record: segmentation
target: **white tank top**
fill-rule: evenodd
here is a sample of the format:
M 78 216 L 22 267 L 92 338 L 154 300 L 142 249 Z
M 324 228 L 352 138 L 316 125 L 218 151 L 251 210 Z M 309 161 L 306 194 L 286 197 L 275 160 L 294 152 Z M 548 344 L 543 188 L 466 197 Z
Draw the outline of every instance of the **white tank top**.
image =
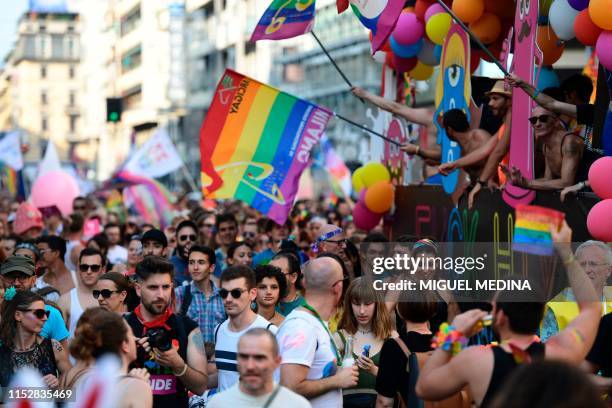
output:
M 69 329 L 70 335 L 70 339 L 74 338 L 74 334 L 76 329 L 76 325 L 79 319 L 83 312 L 83 309 L 79 301 L 78 296 L 78 290 L 76 287 L 70 290 L 70 296 L 71 300 L 70 315 Z

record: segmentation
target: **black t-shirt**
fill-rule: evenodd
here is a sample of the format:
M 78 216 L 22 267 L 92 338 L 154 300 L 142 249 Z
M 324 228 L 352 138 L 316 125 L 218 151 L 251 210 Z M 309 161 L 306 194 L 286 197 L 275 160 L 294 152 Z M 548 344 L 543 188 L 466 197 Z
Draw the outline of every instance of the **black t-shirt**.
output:
M 576 104 L 577 111 L 577 115 L 576 119 L 578 124 L 589 126 L 593 126 L 594 122 L 595 110 L 595 105 L 589 104 Z
M 188 404 L 188 398 L 187 391 L 180 379 L 174 375 L 171 368 L 161 366 L 149 357 L 141 347 L 138 347 L 137 354 L 137 358 L 132 364 L 131 368 L 146 368 L 150 375 L 150 382 L 153 393 L 153 408 L 169 408 L 186 407 Z M 179 346 L 178 352 L 182 359 L 186 361 L 188 338 L 189 333 L 198 327 L 197 323 L 185 316 L 172 314 L 166 323 L 171 329 L 170 331 L 172 339 L 178 340 Z M 142 324 L 134 313 L 129 313 L 124 316 L 126 320 L 131 327 L 136 337 L 142 337 L 144 328 Z M 177 319 L 181 319 L 182 324 L 178 323 Z
M 406 369 L 408 361 L 407 357 L 394 339 L 386 339 L 381 350 L 378 374 L 376 380 L 376 391 L 381 395 L 390 398 L 394 397 L 399 390 L 406 402 L 407 394 L 409 382 L 409 374 Z M 400 333 L 400 339 L 404 341 L 409 351 L 415 353 L 432 351 L 431 344 L 432 334 L 421 334 L 416 332 Z
M 601 319 L 596 338 L 593 346 L 586 358 L 587 361 L 598 366 L 604 377 L 612 377 L 612 312 L 607 314 Z

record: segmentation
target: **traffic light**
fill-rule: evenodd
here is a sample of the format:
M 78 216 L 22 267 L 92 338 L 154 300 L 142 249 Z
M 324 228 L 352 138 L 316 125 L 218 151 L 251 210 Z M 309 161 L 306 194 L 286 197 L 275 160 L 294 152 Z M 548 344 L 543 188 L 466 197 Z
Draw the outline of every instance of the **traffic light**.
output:
M 121 98 L 107 98 L 106 101 L 107 118 L 106 119 L 107 122 L 113 122 L 115 123 L 121 121 L 122 107 L 122 102 Z

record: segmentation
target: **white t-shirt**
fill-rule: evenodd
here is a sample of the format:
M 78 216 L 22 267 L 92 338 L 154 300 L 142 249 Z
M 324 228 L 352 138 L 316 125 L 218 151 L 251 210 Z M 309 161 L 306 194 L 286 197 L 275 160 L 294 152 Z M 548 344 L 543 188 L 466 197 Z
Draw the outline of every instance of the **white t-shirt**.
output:
M 127 262 L 128 253 L 127 249 L 119 245 L 115 245 L 109 249 L 107 256 L 109 262 L 113 264 L 121 263 L 126 264 Z
M 234 332 L 229 329 L 229 319 L 225 320 L 216 331 L 215 356 L 215 363 L 218 370 L 218 391 L 221 392 L 235 385 L 239 380 L 239 374 L 237 370 L 237 353 L 238 341 L 243 334 L 250 329 L 255 328 L 267 328 L 273 335 L 277 333 L 278 328 L 260 315 L 256 315 L 256 318 L 250 326 L 240 332 Z M 278 372 L 275 379 L 278 379 Z
M 318 380 L 336 375 L 337 369 L 336 357 L 329 334 L 318 319 L 308 312 L 296 309 L 288 315 L 280 326 L 277 336 L 281 357 L 281 364 L 297 364 L 309 367 L 306 380 Z M 313 408 L 338 408 L 343 406 L 342 390 L 337 388 L 315 398 L 310 399 Z
M 215 395 L 211 399 L 207 404 L 207 408 L 248 407 L 263 407 L 272 393 L 267 394 L 255 397 L 246 394 L 241 391 L 238 383 L 223 392 Z M 284 408 L 288 407 L 295 408 L 310 408 L 311 406 L 308 400 L 303 397 L 282 386 L 268 408 Z M 275 384 L 275 387 L 279 386 Z

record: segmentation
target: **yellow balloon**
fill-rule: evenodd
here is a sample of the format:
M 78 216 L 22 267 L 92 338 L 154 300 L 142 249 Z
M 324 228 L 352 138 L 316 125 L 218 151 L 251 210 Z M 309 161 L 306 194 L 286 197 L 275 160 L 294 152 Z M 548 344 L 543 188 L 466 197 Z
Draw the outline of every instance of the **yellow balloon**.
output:
M 368 188 L 374 184 L 379 181 L 390 181 L 390 174 L 386 167 L 383 164 L 375 162 L 371 162 L 362 167 L 361 177 L 366 188 Z
M 438 13 L 430 17 L 426 25 L 426 32 L 429 39 L 436 44 L 443 45 L 446 36 L 449 30 L 451 25 L 452 19 L 449 14 L 445 13 Z
M 426 80 L 431 77 L 434 71 L 434 67 L 425 64 L 420 61 L 418 61 L 417 65 L 407 74 L 414 79 L 419 80 Z
M 362 190 L 365 186 L 363 179 L 363 167 L 358 167 L 355 171 L 352 176 L 352 185 L 355 192 L 358 193 Z

